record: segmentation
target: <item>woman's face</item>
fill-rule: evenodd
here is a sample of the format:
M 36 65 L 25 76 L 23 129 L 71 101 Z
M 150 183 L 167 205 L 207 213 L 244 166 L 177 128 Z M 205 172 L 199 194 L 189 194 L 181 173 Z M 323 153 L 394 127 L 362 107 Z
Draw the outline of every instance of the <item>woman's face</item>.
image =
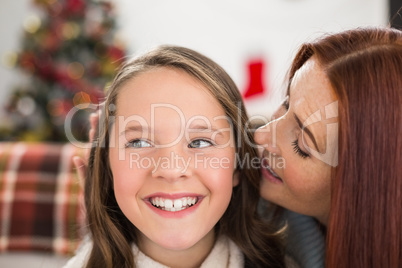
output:
M 331 167 L 337 166 L 337 151 L 338 129 L 337 116 L 338 112 L 336 99 L 329 81 L 315 58 L 311 57 L 296 73 L 290 85 L 289 95 L 281 106 L 274 114 L 274 120 L 257 130 L 255 134 L 255 141 L 262 146 L 262 171 L 263 177 L 260 191 L 263 198 L 290 210 L 317 218 L 322 223 L 326 224 L 328 218 L 330 206 L 330 183 Z

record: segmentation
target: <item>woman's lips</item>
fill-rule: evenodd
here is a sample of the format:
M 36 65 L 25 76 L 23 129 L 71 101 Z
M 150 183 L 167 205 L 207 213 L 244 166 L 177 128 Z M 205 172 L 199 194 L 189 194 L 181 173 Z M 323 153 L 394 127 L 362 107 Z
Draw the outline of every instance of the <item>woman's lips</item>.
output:
M 264 178 L 273 183 L 280 184 L 284 183 L 283 182 L 281 178 L 276 174 L 270 166 L 267 159 L 264 157 L 262 160 L 261 171 Z

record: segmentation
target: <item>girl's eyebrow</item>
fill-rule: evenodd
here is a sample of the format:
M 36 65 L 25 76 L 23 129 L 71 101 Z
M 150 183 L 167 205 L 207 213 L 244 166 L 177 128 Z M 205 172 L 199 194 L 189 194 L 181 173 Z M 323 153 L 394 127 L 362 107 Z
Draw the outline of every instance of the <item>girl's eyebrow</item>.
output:
M 136 125 L 132 125 L 134 126 L 129 126 L 118 135 L 121 136 L 122 136 L 129 132 L 139 132 L 143 133 L 141 132 L 146 131 L 148 130 L 148 127 L 146 126 Z
M 305 131 L 312 141 L 317 151 L 320 153 L 320 149 L 319 151 L 318 146 L 313 134 L 312 133 L 308 128 L 303 126 L 303 124 L 296 114 L 294 112 L 294 117 L 296 121 L 299 126 L 299 128 L 303 131 Z
M 196 131 L 205 132 L 211 132 L 216 133 L 215 135 L 223 136 L 223 133 L 219 129 L 212 125 L 208 126 L 203 124 L 194 124 L 189 127 L 188 130 L 196 130 L 190 132 L 198 132 Z
M 213 132 L 217 134 L 215 135 L 223 135 L 221 131 L 219 131 L 219 129 L 211 125 L 212 126 L 208 126 L 203 124 L 194 124 L 196 125 L 192 125 L 187 129 L 194 130 L 196 130 L 191 132 L 194 132 L 198 131 L 203 132 Z M 131 125 L 133 126 L 129 126 L 118 135 L 121 136 L 122 136 L 129 132 L 146 132 L 150 129 L 146 126 L 136 125 Z
M 211 125 L 209 126 L 202 124 L 193 124 L 195 125 L 190 125 L 188 129 L 201 130 L 205 130 L 218 131 L 218 129 Z

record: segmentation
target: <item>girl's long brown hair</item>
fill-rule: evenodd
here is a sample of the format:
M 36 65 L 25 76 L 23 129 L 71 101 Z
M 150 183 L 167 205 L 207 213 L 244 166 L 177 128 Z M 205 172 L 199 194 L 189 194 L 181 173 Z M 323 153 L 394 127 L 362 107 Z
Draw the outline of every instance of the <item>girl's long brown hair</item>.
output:
M 134 259 L 130 245 L 137 242 L 137 229 L 124 215 L 117 204 L 113 189 L 113 175 L 110 168 L 108 152 L 109 144 L 109 129 L 113 122 L 114 109 L 108 109 L 116 104 L 116 99 L 120 89 L 126 81 L 147 70 L 160 67 L 175 68 L 186 72 L 204 84 L 216 98 L 225 110 L 227 116 L 231 119 L 235 136 L 237 158 L 240 164 L 237 171 L 240 179 L 239 185 L 234 187 L 231 201 L 225 213 L 216 226 L 216 235 L 226 235 L 238 245 L 246 257 L 246 266 L 253 267 L 284 267 L 283 252 L 280 242 L 280 237 L 267 223 L 262 221 L 257 212 L 257 204 L 259 200 L 259 185 L 260 177 L 259 170 L 251 166 L 250 162 L 258 157 L 255 149 L 249 144 L 254 144 L 252 133 L 245 131 L 245 126 L 248 120 L 245 108 L 238 90 L 233 81 L 221 67 L 208 58 L 192 50 L 174 46 L 163 46 L 125 64 L 119 72 L 110 87 L 100 122 L 100 129 L 95 138 L 96 143 L 91 152 L 85 188 L 85 201 L 87 209 L 87 218 L 93 242 L 93 247 L 86 267 L 128 267 L 135 267 Z
M 304 44 L 297 54 L 290 71 L 290 81 L 298 69 L 313 55 L 318 60 L 326 74 L 338 99 L 339 111 L 339 164 L 332 171 L 331 208 L 327 229 L 326 254 L 326 267 L 402 267 L 402 177 L 401 160 L 402 148 L 402 32 L 397 30 L 376 28 L 360 28 L 326 36 L 316 42 Z

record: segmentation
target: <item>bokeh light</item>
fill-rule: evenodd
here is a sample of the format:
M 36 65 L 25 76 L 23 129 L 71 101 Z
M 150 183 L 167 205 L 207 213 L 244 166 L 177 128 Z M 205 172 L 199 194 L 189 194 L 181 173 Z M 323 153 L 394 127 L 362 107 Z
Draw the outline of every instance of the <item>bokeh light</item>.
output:
M 64 106 L 63 101 L 58 99 L 54 99 L 49 102 L 47 106 L 47 109 L 50 115 L 54 117 L 61 116 L 63 115 L 64 111 Z
M 74 39 L 78 37 L 81 31 L 80 27 L 77 23 L 69 22 L 67 23 L 65 23 L 62 28 L 62 34 L 65 39 Z
M 27 97 L 23 97 L 17 101 L 17 108 L 18 112 L 25 116 L 31 115 L 35 110 L 36 106 L 36 105 L 34 101 L 31 97 L 25 96 Z
M 73 100 L 73 104 L 76 106 L 81 104 L 80 109 L 84 109 L 88 107 L 91 101 L 91 99 L 90 95 L 82 91 L 75 94 Z
M 37 32 L 41 25 L 41 19 L 36 15 L 30 15 L 24 20 L 23 25 L 24 29 L 29 33 L 33 34 Z
M 10 68 L 14 68 L 17 62 L 18 56 L 17 52 L 8 52 L 4 54 L 2 58 L 2 63 L 5 67 Z
M 68 75 L 71 79 L 76 80 L 82 78 L 84 74 L 85 70 L 84 66 L 81 63 L 77 62 L 73 62 L 69 64 L 67 70 Z

